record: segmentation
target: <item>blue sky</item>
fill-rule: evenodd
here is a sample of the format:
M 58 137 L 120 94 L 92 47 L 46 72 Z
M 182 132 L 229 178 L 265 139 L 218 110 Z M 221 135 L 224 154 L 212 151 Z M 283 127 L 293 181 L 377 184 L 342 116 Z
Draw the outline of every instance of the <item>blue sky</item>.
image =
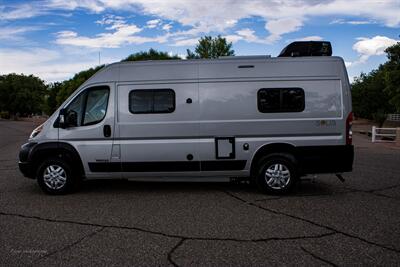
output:
M 153 48 L 185 57 L 187 48 L 193 49 L 199 38 L 205 35 L 222 35 L 232 42 L 236 55 L 277 55 L 284 46 L 295 40 L 328 40 L 332 42 L 334 55 L 343 57 L 347 65 L 350 78 L 357 76 L 362 72 L 368 72 L 387 60 L 383 49 L 400 41 L 400 0 L 245 0 L 76 0 L 8 1 L 0 0 L 0 75 L 12 72 L 37 75 L 47 82 L 59 81 L 72 77 L 74 73 L 98 65 L 100 56 L 101 64 L 119 61 L 132 53 Z

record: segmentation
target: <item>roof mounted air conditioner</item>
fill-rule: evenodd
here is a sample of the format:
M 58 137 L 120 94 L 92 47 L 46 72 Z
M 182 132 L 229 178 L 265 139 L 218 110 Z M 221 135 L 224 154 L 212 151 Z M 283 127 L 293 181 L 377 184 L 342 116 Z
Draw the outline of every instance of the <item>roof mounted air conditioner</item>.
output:
M 295 41 L 297 42 L 293 42 L 284 48 L 281 52 L 278 57 L 293 57 L 314 56 L 331 56 L 332 54 L 332 47 L 330 42 L 326 41 Z

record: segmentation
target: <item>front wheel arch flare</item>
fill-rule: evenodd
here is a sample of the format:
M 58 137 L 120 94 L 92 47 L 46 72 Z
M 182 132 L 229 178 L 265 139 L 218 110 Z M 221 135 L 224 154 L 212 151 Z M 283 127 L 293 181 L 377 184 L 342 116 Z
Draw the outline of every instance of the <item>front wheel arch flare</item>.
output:
M 81 176 L 85 175 L 83 164 L 81 158 L 79 154 L 73 146 L 67 143 L 61 142 L 47 142 L 36 145 L 29 156 L 29 160 L 34 163 L 34 166 L 38 167 L 41 163 L 43 161 L 51 157 L 59 158 L 65 160 L 77 168 L 75 172 Z

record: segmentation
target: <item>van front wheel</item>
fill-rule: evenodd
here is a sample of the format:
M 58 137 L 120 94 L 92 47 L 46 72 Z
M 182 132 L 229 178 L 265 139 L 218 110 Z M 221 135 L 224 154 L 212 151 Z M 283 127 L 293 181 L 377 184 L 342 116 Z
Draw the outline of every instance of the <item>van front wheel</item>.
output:
M 257 176 L 255 178 L 257 187 L 262 191 L 269 193 L 276 194 L 283 194 L 288 192 L 292 190 L 298 179 L 298 175 L 296 169 L 295 159 L 292 155 L 283 153 L 275 153 L 267 156 L 263 158 L 259 161 L 258 168 Z
M 39 185 L 44 192 L 50 194 L 56 195 L 65 194 L 69 192 L 73 189 L 75 184 L 74 180 L 74 176 L 69 164 L 63 160 L 56 158 L 51 158 L 43 161 L 40 166 L 37 173 L 37 180 Z

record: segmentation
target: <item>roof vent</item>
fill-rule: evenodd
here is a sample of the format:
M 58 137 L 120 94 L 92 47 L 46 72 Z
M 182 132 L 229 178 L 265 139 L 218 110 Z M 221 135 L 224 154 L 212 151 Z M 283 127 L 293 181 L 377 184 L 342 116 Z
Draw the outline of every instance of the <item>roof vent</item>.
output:
M 297 42 L 293 42 L 284 48 L 281 52 L 278 57 L 293 57 L 314 56 L 331 56 L 332 54 L 332 50 L 331 43 L 327 41 L 295 41 Z

